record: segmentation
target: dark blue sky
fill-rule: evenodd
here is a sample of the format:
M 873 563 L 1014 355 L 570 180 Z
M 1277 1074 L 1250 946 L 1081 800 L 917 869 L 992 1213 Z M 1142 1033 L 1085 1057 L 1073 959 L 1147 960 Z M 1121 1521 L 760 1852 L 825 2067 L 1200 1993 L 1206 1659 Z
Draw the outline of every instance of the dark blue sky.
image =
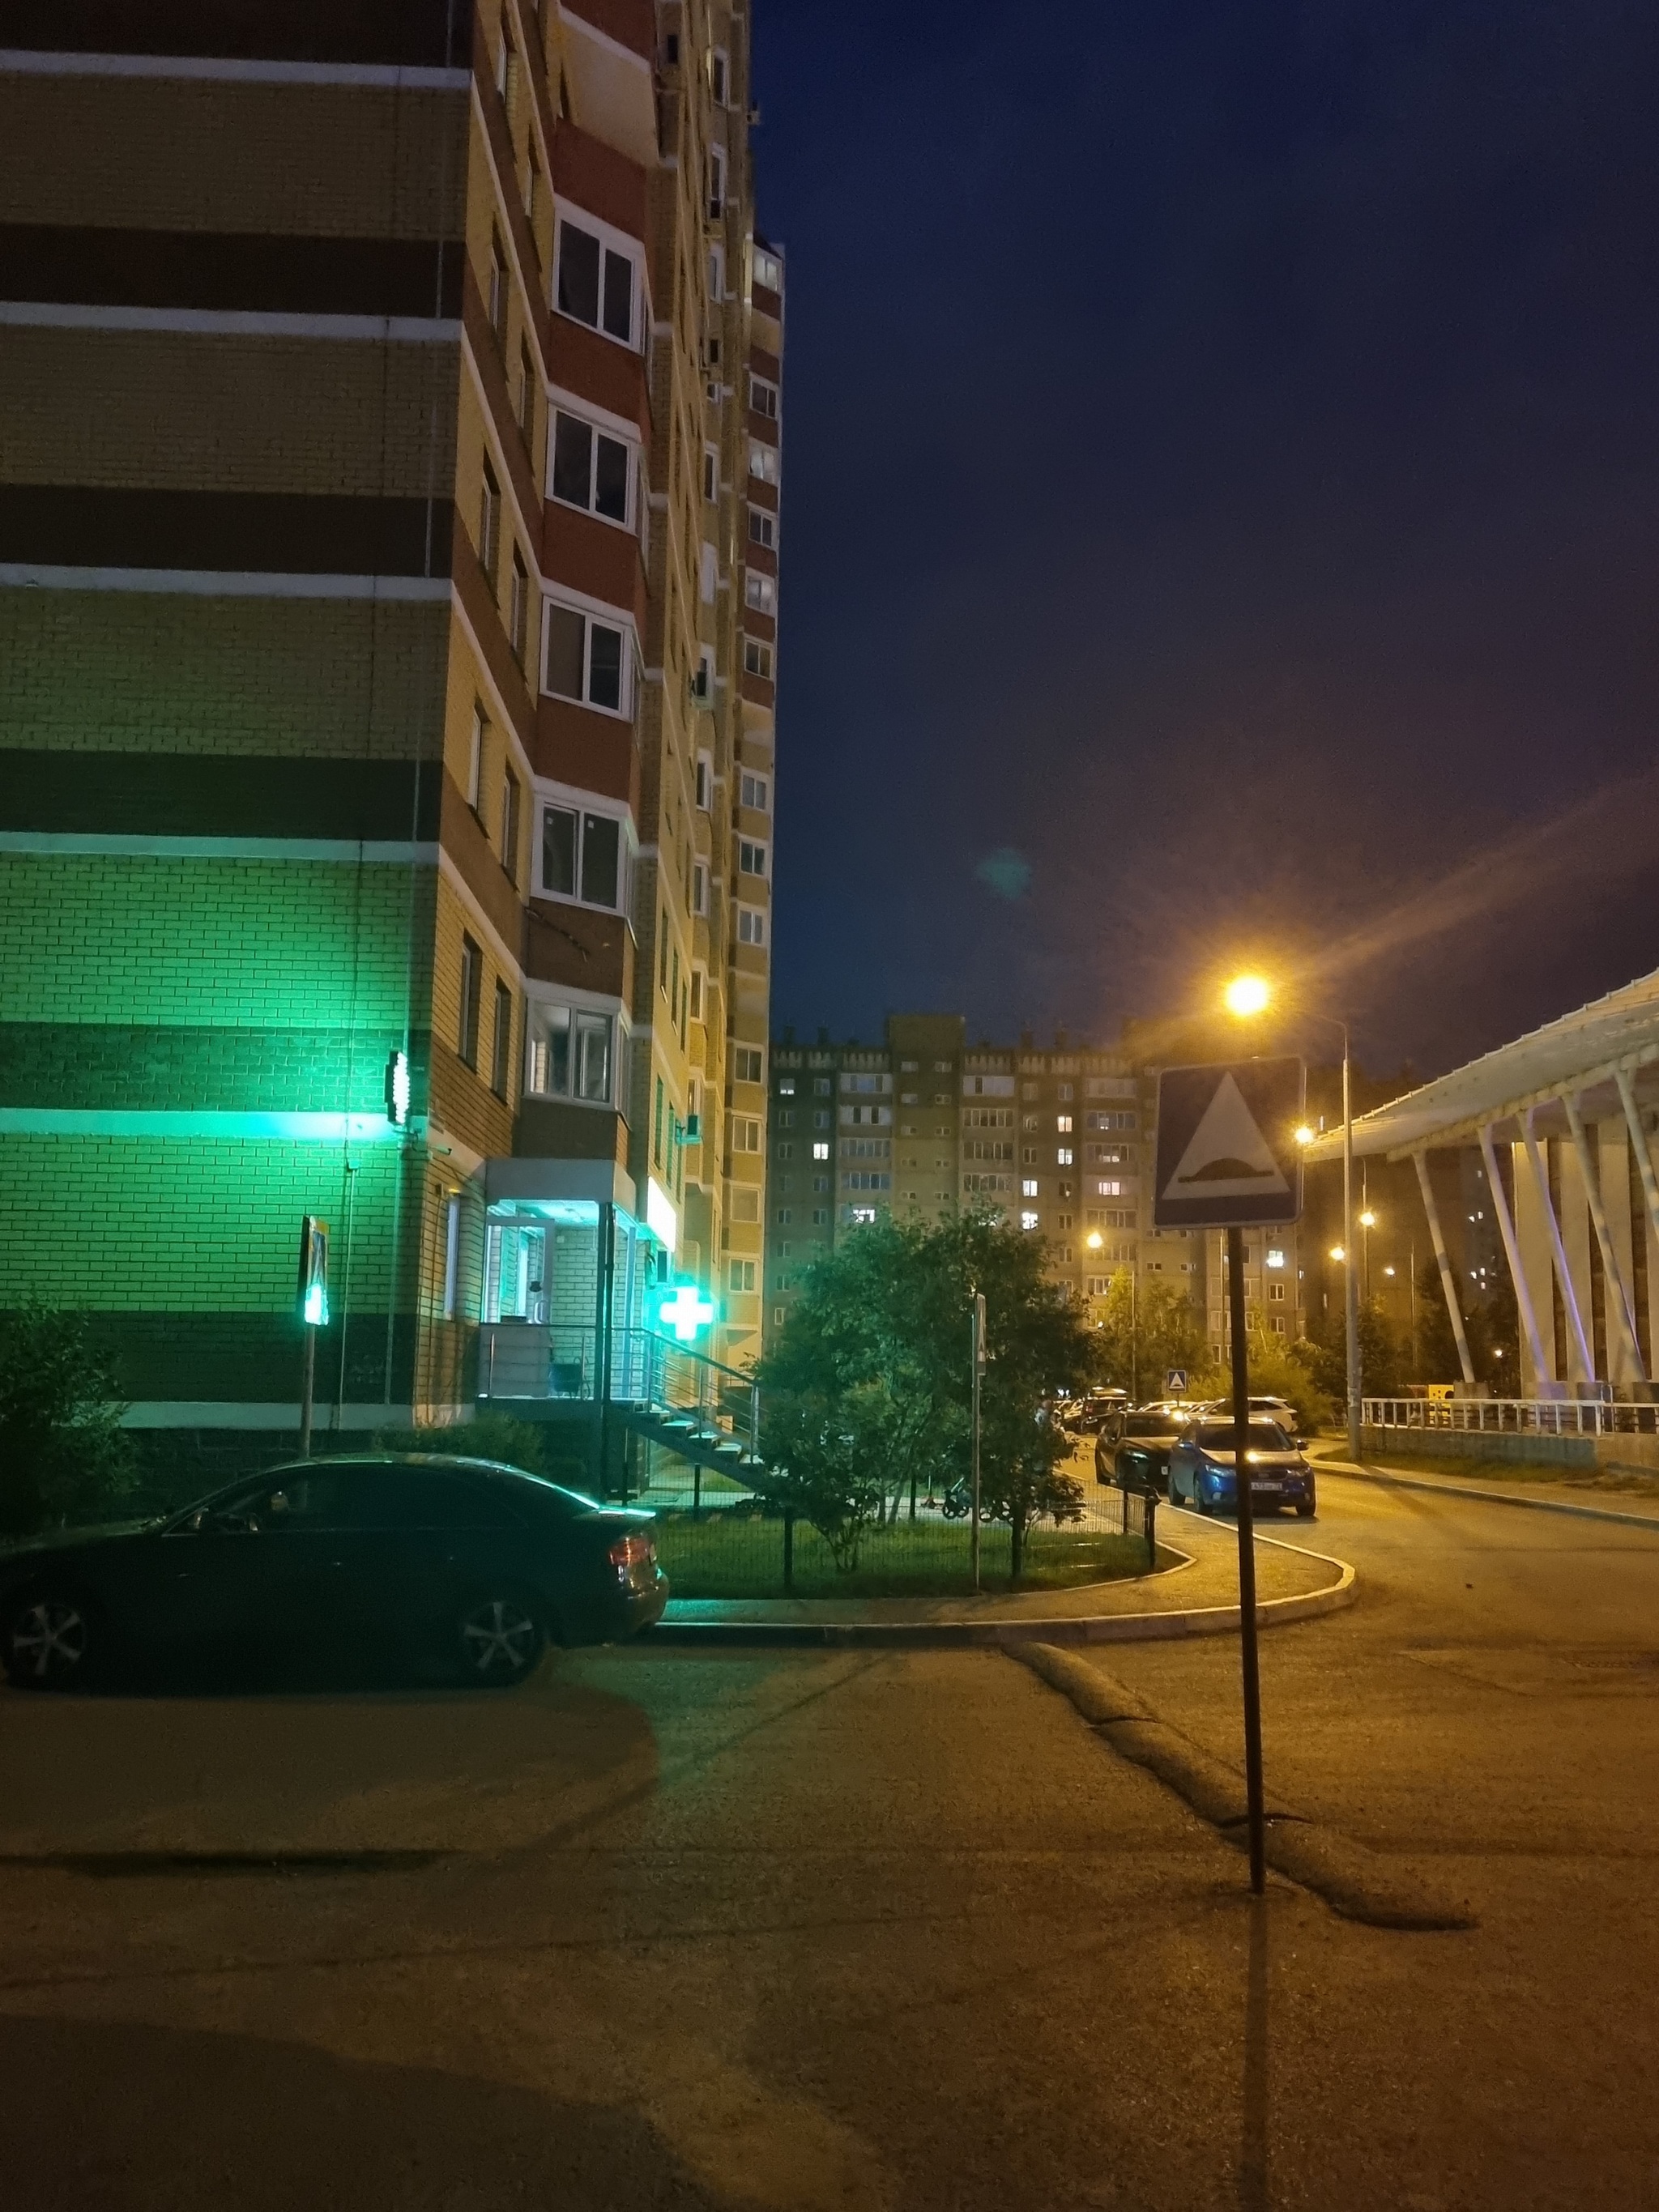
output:
M 1658 785 L 1659 294 L 1656 292 L 1659 9 L 1616 0 L 1375 0 L 1295 7 L 1249 0 L 1051 0 L 1025 8 L 922 0 L 762 0 L 757 14 L 762 224 L 789 253 L 775 1023 L 873 1036 L 889 1008 L 960 1008 L 977 1036 L 1066 1024 L 1109 1040 L 1122 1015 L 1178 1012 L 1237 949 L 1314 963 L 1313 1001 L 1354 1012 L 1367 1058 L 1448 1066 L 1659 962 Z

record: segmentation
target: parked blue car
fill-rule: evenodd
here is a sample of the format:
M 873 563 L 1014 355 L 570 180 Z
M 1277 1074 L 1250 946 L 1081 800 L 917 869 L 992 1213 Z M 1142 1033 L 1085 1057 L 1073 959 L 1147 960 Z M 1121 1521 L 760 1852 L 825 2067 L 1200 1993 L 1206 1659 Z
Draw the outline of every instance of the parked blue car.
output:
M 1210 1418 L 1180 1435 L 1170 1452 L 1168 1485 L 1170 1503 L 1190 1504 L 1203 1515 L 1237 1510 L 1236 1432 L 1232 1419 Z M 1312 1518 L 1316 1509 L 1315 1472 L 1296 1443 L 1279 1423 L 1258 1414 L 1249 1419 L 1247 1452 L 1252 1509 L 1256 1514 L 1292 1508 L 1300 1518 Z

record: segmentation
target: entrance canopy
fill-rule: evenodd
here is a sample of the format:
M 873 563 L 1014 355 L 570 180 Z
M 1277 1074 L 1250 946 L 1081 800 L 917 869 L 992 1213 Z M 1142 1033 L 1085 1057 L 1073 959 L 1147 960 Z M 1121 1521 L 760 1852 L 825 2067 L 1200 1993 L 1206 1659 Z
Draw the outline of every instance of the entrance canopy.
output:
M 1431 1148 L 1474 1143 L 1484 1128 L 1497 1143 L 1520 1141 L 1524 1134 L 1522 1118 L 1530 1108 L 1536 1137 L 1570 1134 L 1565 1098 L 1573 1097 L 1586 1123 L 1612 1119 L 1624 1109 L 1620 1078 L 1630 1087 L 1639 1107 L 1659 1106 L 1659 969 L 1356 1120 L 1352 1132 L 1355 1155 L 1403 1158 Z M 1306 1150 L 1310 1160 L 1330 1160 L 1342 1154 L 1340 1126 L 1325 1130 Z

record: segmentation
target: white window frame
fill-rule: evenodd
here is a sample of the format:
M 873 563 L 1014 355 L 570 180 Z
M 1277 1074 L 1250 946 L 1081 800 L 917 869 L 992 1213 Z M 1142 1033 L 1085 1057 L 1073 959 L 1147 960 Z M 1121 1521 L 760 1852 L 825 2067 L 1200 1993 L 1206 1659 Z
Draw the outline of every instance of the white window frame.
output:
M 764 1048 L 734 1042 L 731 1048 L 732 1054 L 733 1080 L 757 1084 L 764 1083 Z M 751 1054 L 755 1073 L 744 1073 L 739 1065 L 739 1054 Z
M 719 242 L 710 242 L 708 248 L 707 264 L 708 296 L 712 304 L 722 304 L 726 297 L 725 249 Z M 717 356 L 710 356 L 711 365 Z
M 569 511 L 584 513 L 607 526 L 635 534 L 641 505 L 641 454 L 637 428 L 631 431 L 614 417 L 599 413 L 586 404 L 574 404 L 562 395 L 555 393 L 550 405 L 545 468 L 545 497 Z M 580 422 L 592 433 L 596 441 L 600 435 L 625 448 L 628 458 L 624 517 L 620 519 L 600 513 L 594 504 L 598 456 L 597 441 L 590 451 L 588 500 L 583 505 L 563 497 L 555 489 L 555 468 L 558 419 L 562 415 Z
M 709 57 L 709 80 L 711 97 L 716 108 L 723 109 L 729 106 L 731 76 L 729 58 L 726 50 L 719 46 L 711 47 Z
M 695 767 L 695 799 L 698 811 L 707 813 L 712 812 L 714 786 L 714 766 L 712 751 L 703 748 L 696 754 Z
M 736 906 L 736 923 L 738 941 L 740 945 L 764 950 L 767 944 L 765 909 L 740 903 Z
M 738 841 L 738 874 L 750 877 L 757 881 L 770 882 L 769 844 L 767 841 L 744 837 Z M 750 860 L 757 856 L 759 866 L 749 865 Z
M 768 683 L 775 681 L 774 648 L 770 642 L 745 635 L 744 638 L 744 674 Z
M 777 447 L 765 441 L 751 436 L 750 440 L 749 473 L 751 478 L 764 483 L 775 489 L 779 483 L 779 454 Z
M 543 592 L 539 689 L 544 696 L 630 723 L 635 718 L 640 688 L 640 651 L 632 616 L 570 590 Z M 550 613 L 554 609 L 577 614 L 584 619 L 582 682 L 584 696 L 578 699 L 551 689 L 548 681 L 548 662 L 552 631 Z M 590 697 L 592 666 L 592 629 L 595 623 L 622 633 L 623 646 L 621 659 L 620 704 L 614 708 Z
M 692 862 L 690 893 L 691 912 L 699 918 L 706 918 L 708 912 L 708 867 L 704 860 L 697 859 Z
M 720 458 L 718 447 L 712 444 L 705 444 L 703 451 L 703 497 L 705 504 L 717 501 L 720 489 Z
M 769 778 L 744 769 L 740 774 L 739 793 L 741 805 L 761 813 L 769 813 Z
M 781 388 L 776 382 L 751 370 L 750 374 L 750 411 L 760 415 L 763 419 L 775 423 L 778 421 L 781 401 Z M 757 395 L 763 395 L 770 404 L 757 404 Z
M 608 1109 L 614 1106 L 618 1097 L 623 1055 L 629 1042 L 625 1019 L 618 1001 L 566 988 L 556 995 L 535 993 L 526 997 L 524 1015 L 523 1097 Z M 602 1024 L 605 1026 L 606 1079 L 605 1097 L 590 1096 L 576 1088 L 579 1035 L 584 1027 L 591 1030 Z M 545 1035 L 551 1016 L 566 1015 L 571 1043 L 568 1065 L 571 1087 L 561 1091 L 549 1087 L 552 1056 Z
M 777 517 L 773 510 L 750 504 L 749 507 L 749 541 L 760 545 L 766 550 L 775 552 Z M 757 533 L 755 526 L 758 519 L 762 530 Z
M 538 899 L 583 907 L 589 911 L 629 915 L 637 852 L 634 820 L 629 809 L 598 799 L 590 792 L 537 778 L 534 787 L 532 895 Z M 580 896 L 582 872 L 582 845 L 587 816 L 617 823 L 619 828 L 617 903 L 612 908 Z M 576 816 L 576 839 L 574 860 L 576 894 L 550 888 L 544 875 L 545 836 L 544 817 L 550 808 Z
M 551 312 L 633 353 L 642 353 L 651 328 L 651 308 L 642 242 L 572 203 L 561 203 L 558 216 L 550 295 Z M 599 319 L 592 324 L 559 306 L 560 279 L 563 261 L 563 234 L 567 224 L 597 238 L 601 250 Z M 630 335 L 625 341 L 606 328 L 604 320 L 605 252 L 624 258 L 630 264 Z
M 699 567 L 699 586 L 701 601 L 706 605 L 714 605 L 717 597 L 719 580 L 719 559 L 717 547 L 705 539 L 701 547 Z
M 771 619 L 776 619 L 777 592 L 776 579 L 765 571 L 749 567 L 745 571 L 744 592 L 745 606 Z
M 482 704 L 475 700 L 471 722 L 465 796 L 469 805 L 476 815 L 479 811 L 485 744 L 489 725 L 489 718 Z
M 722 145 L 714 143 L 708 149 L 705 182 L 707 215 L 711 221 L 718 221 L 723 216 L 726 202 L 727 169 L 726 149 Z
M 782 287 L 782 263 L 781 258 L 769 249 L 756 244 L 753 252 L 753 281 L 766 289 L 781 293 Z

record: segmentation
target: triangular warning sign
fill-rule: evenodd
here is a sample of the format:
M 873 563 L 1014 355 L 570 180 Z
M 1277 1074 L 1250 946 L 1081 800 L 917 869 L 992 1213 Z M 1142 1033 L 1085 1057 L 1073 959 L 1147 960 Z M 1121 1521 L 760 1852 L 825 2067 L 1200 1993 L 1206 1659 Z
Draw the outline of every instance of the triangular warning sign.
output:
M 1290 1188 L 1230 1070 L 1223 1077 L 1163 1194 L 1166 1200 L 1279 1196 Z

